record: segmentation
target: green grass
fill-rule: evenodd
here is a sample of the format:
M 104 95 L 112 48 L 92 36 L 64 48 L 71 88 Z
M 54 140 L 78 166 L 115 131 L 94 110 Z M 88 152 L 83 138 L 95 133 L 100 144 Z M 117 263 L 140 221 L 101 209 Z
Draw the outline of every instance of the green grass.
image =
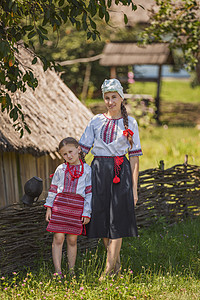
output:
M 161 221 L 148 229 L 139 229 L 139 238 L 124 238 L 121 251 L 122 271 L 118 277 L 109 277 L 100 283 L 98 279 L 103 269 L 105 262 L 105 252 L 101 241 L 97 248 L 83 253 L 78 253 L 76 268 L 77 277 L 70 279 L 65 270 L 66 260 L 63 261 L 63 267 L 64 279 L 60 280 L 53 275 L 53 271 L 52 262 L 46 263 L 38 262 L 38 268 L 32 270 L 27 273 L 14 273 L 7 277 L 2 276 L 0 279 L 0 299 L 83 299 L 87 300 L 94 299 L 152 299 L 187 300 L 200 298 L 200 246 L 199 239 L 200 217 L 192 221 L 188 220 L 172 226 L 167 225 Z
M 144 170 L 150 168 L 156 168 L 159 164 L 160 160 L 164 160 L 166 169 L 176 164 L 184 163 L 185 155 L 186 153 L 188 156 L 188 163 L 191 164 L 200 165 L 200 132 L 198 129 L 190 127 L 174 127 L 162 126 L 160 127 L 150 127 L 145 129 L 143 128 L 139 128 L 140 134 L 141 145 L 143 152 L 143 156 L 140 157 L 140 170 Z
M 188 102 L 196 103 L 200 103 L 200 86 L 198 86 L 194 88 L 191 87 L 191 84 L 189 80 L 188 81 L 184 80 L 166 80 L 168 81 L 162 80 L 160 97 L 162 101 L 175 102 L 177 101 L 185 103 L 190 103 Z M 141 83 L 143 82 L 136 82 L 130 86 L 129 93 L 138 94 L 146 94 L 150 95 L 154 97 L 156 96 L 157 87 L 156 83 L 147 82 Z

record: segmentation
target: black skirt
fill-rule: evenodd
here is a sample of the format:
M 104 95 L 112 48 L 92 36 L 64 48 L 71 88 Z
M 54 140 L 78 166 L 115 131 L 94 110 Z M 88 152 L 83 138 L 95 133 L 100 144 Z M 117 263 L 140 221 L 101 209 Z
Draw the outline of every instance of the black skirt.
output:
M 88 238 L 106 238 L 115 239 L 125 237 L 137 236 L 137 229 L 134 208 L 134 203 L 132 185 L 132 174 L 129 160 L 124 156 L 124 160 L 120 167 L 122 168 L 119 173 L 120 183 L 113 183 L 113 178 L 115 177 L 114 166 L 114 157 L 95 157 L 91 165 L 92 169 L 92 214 L 90 223 L 86 227 Z

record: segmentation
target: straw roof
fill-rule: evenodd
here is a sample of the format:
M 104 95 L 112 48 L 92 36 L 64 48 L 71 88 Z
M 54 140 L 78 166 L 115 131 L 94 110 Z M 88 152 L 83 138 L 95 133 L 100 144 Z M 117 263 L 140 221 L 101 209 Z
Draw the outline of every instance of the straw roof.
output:
M 22 71 L 26 67 L 31 68 L 39 83 L 35 91 L 28 87 L 25 93 L 20 92 L 13 94 L 13 101 L 22 105 L 22 109 L 25 116 L 25 120 L 31 130 L 31 135 L 24 131 L 24 135 L 20 140 L 20 134 L 16 132 L 11 121 L 6 112 L 0 112 L 0 151 L 15 151 L 25 153 L 31 153 L 34 155 L 41 155 L 45 153 L 51 153 L 55 152 L 60 141 L 67 136 L 72 136 L 79 139 L 89 121 L 93 115 L 78 99 L 74 94 L 64 83 L 58 75 L 54 71 L 50 70 L 44 72 L 41 61 L 39 61 L 34 65 L 30 64 L 33 58 L 33 54 L 20 46 L 19 60 L 22 66 Z
M 140 64 L 138 65 L 147 64 L 153 65 L 157 64 L 159 65 L 166 64 L 173 64 L 173 60 L 171 52 L 169 48 L 168 44 L 161 43 L 157 43 L 149 45 L 143 46 L 138 46 L 137 43 L 129 42 L 130 43 L 122 42 L 112 42 L 107 44 L 106 44 L 103 50 L 103 56 L 100 61 L 100 64 L 104 66 L 118 66 Z

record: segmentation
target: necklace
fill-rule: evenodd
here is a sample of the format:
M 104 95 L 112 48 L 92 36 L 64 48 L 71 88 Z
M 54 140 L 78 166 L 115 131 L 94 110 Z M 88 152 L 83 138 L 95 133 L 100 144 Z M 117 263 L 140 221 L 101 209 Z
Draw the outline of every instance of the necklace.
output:
M 84 166 L 82 160 L 80 160 L 81 165 L 81 169 L 82 168 L 80 172 L 79 171 L 77 172 L 75 168 L 74 173 L 74 174 L 71 172 L 68 161 L 67 164 L 67 169 L 70 174 L 72 178 L 72 180 L 80 178 L 83 174 L 84 170 Z

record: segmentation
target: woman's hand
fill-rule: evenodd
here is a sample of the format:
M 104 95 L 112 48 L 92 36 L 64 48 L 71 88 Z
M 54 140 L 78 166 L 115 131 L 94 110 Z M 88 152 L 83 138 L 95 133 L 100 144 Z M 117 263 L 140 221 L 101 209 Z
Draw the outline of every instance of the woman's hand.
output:
M 49 207 L 47 207 L 46 215 L 45 219 L 48 223 L 50 221 L 52 213 L 52 209 Z
M 133 189 L 134 205 L 135 207 L 138 201 L 138 194 L 136 189 Z
M 132 173 L 133 190 L 134 204 L 135 207 L 136 205 L 138 200 L 137 185 L 138 181 L 139 167 L 139 157 L 137 156 L 132 156 L 134 157 L 130 157 L 130 161 Z
M 82 217 L 82 219 L 81 220 L 83 225 L 85 225 L 89 223 L 90 222 L 90 218 L 86 217 Z

